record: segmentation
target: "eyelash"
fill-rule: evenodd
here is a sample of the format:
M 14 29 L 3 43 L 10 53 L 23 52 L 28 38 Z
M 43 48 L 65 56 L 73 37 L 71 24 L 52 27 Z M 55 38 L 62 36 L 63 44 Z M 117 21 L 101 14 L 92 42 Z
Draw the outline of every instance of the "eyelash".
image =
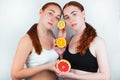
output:
M 53 15 L 53 13 L 52 12 L 48 12 L 49 15 Z
M 66 20 L 70 18 L 68 17 L 63 18 Z
M 76 16 L 76 13 L 74 13 L 73 16 Z
M 55 18 L 59 21 L 61 19 L 57 17 Z

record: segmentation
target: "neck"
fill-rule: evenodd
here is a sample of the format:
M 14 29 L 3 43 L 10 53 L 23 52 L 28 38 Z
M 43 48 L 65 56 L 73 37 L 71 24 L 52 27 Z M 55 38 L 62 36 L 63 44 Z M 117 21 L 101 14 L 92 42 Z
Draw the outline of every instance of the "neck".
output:
M 75 35 L 76 36 L 81 36 L 83 33 L 86 27 L 86 25 L 84 23 L 80 28 L 76 30 Z
M 40 23 L 39 22 L 37 28 L 38 30 L 38 34 L 41 35 L 49 34 L 49 32 L 50 30 L 46 28 Z

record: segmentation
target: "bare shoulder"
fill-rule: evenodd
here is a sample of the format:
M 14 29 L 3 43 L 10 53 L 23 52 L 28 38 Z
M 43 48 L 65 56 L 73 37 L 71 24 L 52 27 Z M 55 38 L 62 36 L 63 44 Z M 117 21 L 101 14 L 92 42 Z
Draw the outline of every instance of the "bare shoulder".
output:
M 97 54 L 106 54 L 107 53 L 106 50 L 106 46 L 104 41 L 101 37 L 97 36 L 94 40 L 93 43 L 95 51 Z
M 25 47 L 26 49 L 29 48 L 29 49 L 32 48 L 32 41 L 29 36 L 30 35 L 26 34 L 20 39 L 19 43 L 19 47 Z
M 100 37 L 98 36 L 96 37 L 95 38 L 93 42 L 95 46 L 96 45 L 97 46 L 98 45 L 99 46 L 105 44 L 104 40 Z
M 102 47 L 103 47 L 104 42 L 102 38 L 98 36 L 96 36 L 90 45 L 90 50 L 92 54 L 96 57 L 97 54 L 101 48 Z
M 26 34 L 20 39 L 20 43 L 28 44 L 32 44 L 32 40 L 30 38 L 28 34 Z

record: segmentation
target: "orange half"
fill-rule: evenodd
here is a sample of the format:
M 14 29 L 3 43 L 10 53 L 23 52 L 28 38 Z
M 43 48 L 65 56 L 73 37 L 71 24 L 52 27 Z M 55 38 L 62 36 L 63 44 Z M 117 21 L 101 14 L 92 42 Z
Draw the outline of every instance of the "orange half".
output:
M 56 67 L 59 72 L 69 72 L 71 68 L 71 66 L 69 62 L 70 61 L 64 60 L 66 59 L 61 59 L 61 60 L 57 62 Z
M 58 27 L 59 29 L 63 29 L 65 26 L 65 22 L 63 21 L 59 21 L 58 23 Z
M 60 48 L 62 48 L 66 46 L 66 42 L 65 38 L 60 38 L 56 39 L 56 45 Z

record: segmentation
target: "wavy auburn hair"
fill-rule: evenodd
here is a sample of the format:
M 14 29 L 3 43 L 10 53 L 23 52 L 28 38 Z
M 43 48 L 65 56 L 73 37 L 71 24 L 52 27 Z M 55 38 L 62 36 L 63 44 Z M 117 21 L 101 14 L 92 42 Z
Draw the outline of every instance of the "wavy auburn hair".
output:
M 79 51 L 81 55 L 84 55 L 85 54 L 87 49 L 89 48 L 90 44 L 94 39 L 97 35 L 97 33 L 95 29 L 89 24 L 86 22 L 85 21 L 86 28 L 84 30 L 83 34 L 82 34 L 80 39 L 79 39 L 77 43 L 78 43 L 76 49 L 78 53 Z M 83 5 L 76 1 L 71 1 L 66 4 L 65 5 L 63 8 L 63 11 L 66 7 L 73 6 L 74 6 L 78 8 L 79 10 L 84 11 L 84 7 L 82 6 Z

